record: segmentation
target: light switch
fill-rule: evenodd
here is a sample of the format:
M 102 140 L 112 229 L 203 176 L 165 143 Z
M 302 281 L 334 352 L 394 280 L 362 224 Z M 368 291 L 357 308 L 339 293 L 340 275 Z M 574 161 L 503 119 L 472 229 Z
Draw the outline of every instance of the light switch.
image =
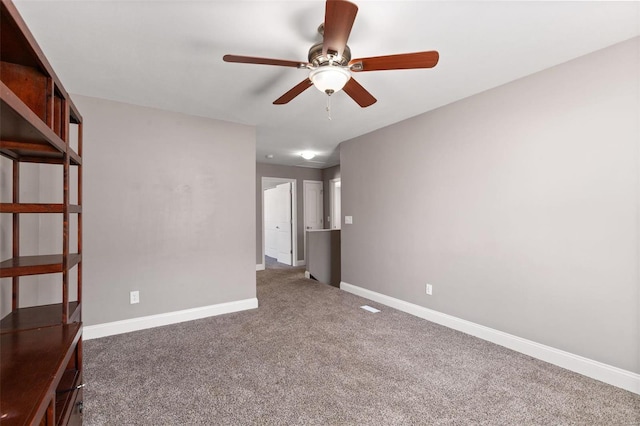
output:
M 351 224 L 353 223 L 353 219 L 352 216 L 345 216 L 345 224 Z

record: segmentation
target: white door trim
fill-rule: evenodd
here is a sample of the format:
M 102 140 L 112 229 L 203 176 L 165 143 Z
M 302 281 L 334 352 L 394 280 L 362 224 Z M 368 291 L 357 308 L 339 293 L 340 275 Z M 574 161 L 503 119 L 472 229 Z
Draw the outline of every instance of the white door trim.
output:
M 265 232 L 264 209 L 264 191 L 276 183 L 291 183 L 291 194 L 292 216 L 292 262 L 295 266 L 297 259 L 297 194 L 296 179 L 271 177 L 261 177 L 261 211 L 262 233 L 262 265 L 265 265 Z

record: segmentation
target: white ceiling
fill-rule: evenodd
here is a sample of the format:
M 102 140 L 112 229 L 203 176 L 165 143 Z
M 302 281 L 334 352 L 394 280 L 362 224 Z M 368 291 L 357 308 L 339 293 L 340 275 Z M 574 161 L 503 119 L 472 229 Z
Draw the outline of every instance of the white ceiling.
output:
M 68 91 L 73 93 L 252 125 L 257 127 L 257 162 L 324 168 L 339 163 L 338 143 L 616 43 L 640 35 L 640 2 L 619 2 L 522 2 L 386 1 L 358 0 L 359 11 L 349 41 L 353 58 L 430 50 L 440 51 L 440 63 L 433 69 L 358 73 L 354 77 L 379 100 L 373 106 L 362 109 L 341 91 L 332 96 L 332 121 L 327 118 L 325 94 L 311 88 L 285 106 L 274 106 L 272 102 L 306 77 L 308 72 L 294 68 L 226 63 L 221 60 L 224 53 L 306 61 L 309 47 L 319 39 L 316 30 L 324 16 L 324 1 L 231 1 L 127 0 L 123 1 L 15 0 L 16 5 Z M 296 155 L 307 148 L 319 154 L 311 163 Z M 264 157 L 273 153 L 272 161 Z

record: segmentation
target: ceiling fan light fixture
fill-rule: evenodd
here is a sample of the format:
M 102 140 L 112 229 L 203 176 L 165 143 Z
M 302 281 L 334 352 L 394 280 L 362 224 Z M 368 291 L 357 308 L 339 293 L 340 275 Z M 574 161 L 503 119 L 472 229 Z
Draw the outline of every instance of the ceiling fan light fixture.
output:
M 351 50 L 347 43 L 358 11 L 358 6 L 348 0 L 326 0 L 324 21 L 318 29 L 322 39 L 311 46 L 308 52 L 308 62 L 234 55 L 223 55 L 223 61 L 228 62 L 291 67 L 310 70 L 308 77 L 273 102 L 274 105 L 283 105 L 288 103 L 313 85 L 320 91 L 327 94 L 327 110 L 330 120 L 330 95 L 344 89 L 346 94 L 362 108 L 369 107 L 378 101 L 351 76 L 351 72 L 376 71 L 433 68 L 438 62 L 440 54 L 436 51 L 427 51 L 351 59 Z
M 352 76 L 348 70 L 338 66 L 323 66 L 310 71 L 309 78 L 317 89 L 324 93 L 330 95 L 341 90 Z

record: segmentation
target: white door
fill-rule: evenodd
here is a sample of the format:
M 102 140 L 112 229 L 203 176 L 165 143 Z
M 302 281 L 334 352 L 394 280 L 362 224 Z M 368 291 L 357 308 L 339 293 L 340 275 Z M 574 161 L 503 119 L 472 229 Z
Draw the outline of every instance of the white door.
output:
M 276 188 L 272 188 L 264 191 L 264 211 L 265 255 L 277 259 L 278 255 L 278 238 L 277 231 L 278 221 L 277 223 L 278 215 L 278 193 Z
M 316 229 L 323 229 L 323 181 L 309 181 L 305 180 L 303 183 L 303 195 L 304 223 L 305 235 L 304 239 L 305 243 L 305 261 L 306 259 L 306 231 Z
M 277 216 L 276 223 L 277 245 L 277 262 L 293 266 L 292 261 L 292 242 L 291 238 L 292 232 L 292 222 L 291 183 L 278 184 L 276 188 L 277 197 Z
M 335 179 L 331 181 L 331 191 L 330 196 L 331 214 L 330 218 L 331 222 L 331 229 L 341 229 L 341 179 Z

